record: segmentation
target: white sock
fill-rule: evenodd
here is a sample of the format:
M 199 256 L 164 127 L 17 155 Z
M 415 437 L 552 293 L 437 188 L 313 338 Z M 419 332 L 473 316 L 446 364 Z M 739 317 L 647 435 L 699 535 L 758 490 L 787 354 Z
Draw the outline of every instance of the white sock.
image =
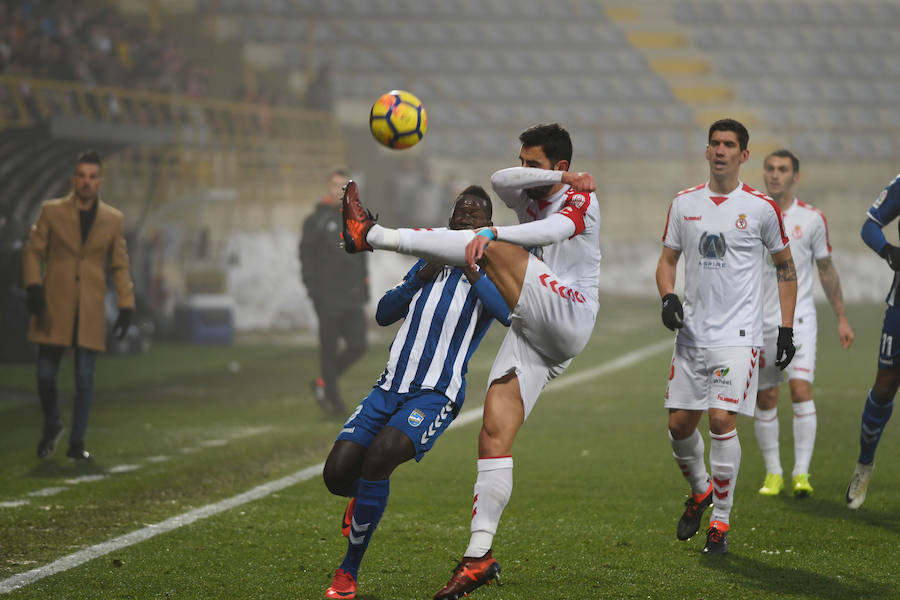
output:
M 401 229 L 396 230 L 399 236 L 398 252 L 419 257 L 430 261 L 453 266 L 462 266 L 466 265 L 465 256 L 465 247 L 473 238 L 475 234 L 472 230 L 451 230 L 442 228 L 434 230 Z
M 710 521 L 717 520 L 728 524 L 730 512 L 733 505 L 733 498 L 741 457 L 741 448 L 736 429 L 722 435 L 710 433 L 710 468 L 713 486 L 713 509 Z
M 696 494 L 704 494 L 709 488 L 709 475 L 706 468 L 704 458 L 705 448 L 703 438 L 695 428 L 692 435 L 682 440 L 675 440 L 669 431 L 669 437 L 673 452 L 673 456 L 691 487 L 692 492 Z
M 779 425 L 776 408 L 764 410 L 757 406 L 754 417 L 754 427 L 756 436 L 764 461 L 767 473 L 774 473 L 778 475 L 784 475 L 780 461 L 779 436 Z
M 513 484 L 513 460 L 511 456 L 494 458 L 480 458 L 477 462 L 477 477 L 474 489 L 473 511 L 470 542 L 464 556 L 477 558 L 483 556 L 492 546 L 492 541 L 497 529 L 503 511 L 511 496 Z
M 808 474 L 814 446 L 817 428 L 817 420 L 814 402 L 812 399 L 808 401 L 793 404 L 793 427 L 795 462 L 793 472 L 794 476 L 803 473 Z
M 367 233 L 366 240 L 373 248 L 385 250 L 397 251 L 400 244 L 400 239 L 399 230 L 384 227 L 377 224 L 374 224 Z

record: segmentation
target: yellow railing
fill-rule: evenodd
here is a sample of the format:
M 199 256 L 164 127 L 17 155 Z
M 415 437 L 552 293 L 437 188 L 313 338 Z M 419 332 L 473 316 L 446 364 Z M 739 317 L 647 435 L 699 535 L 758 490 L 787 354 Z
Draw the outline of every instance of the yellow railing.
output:
M 182 96 L 57 81 L 7 76 L 0 76 L 0 128 L 24 127 L 56 115 L 74 116 L 102 122 L 120 123 L 151 128 L 170 128 L 173 135 L 172 143 L 176 145 L 226 147 L 241 149 L 257 149 L 265 146 L 286 148 L 307 147 L 314 141 L 318 152 L 329 154 L 341 152 L 340 132 L 334 121 L 324 112 L 210 99 L 198 99 Z
M 321 190 L 323 175 L 329 167 L 343 163 L 343 143 L 339 127 L 329 114 L 318 111 L 284 108 L 218 100 L 202 99 L 48 80 L 0 76 L 0 129 L 22 128 L 57 117 L 69 117 L 91 122 L 129 126 L 135 131 L 133 141 L 109 158 L 105 189 L 121 203 L 137 202 L 157 207 L 187 194 L 215 187 L 238 190 L 240 201 L 266 205 L 312 203 Z M 137 205 L 129 208 L 130 215 L 137 215 L 142 209 Z

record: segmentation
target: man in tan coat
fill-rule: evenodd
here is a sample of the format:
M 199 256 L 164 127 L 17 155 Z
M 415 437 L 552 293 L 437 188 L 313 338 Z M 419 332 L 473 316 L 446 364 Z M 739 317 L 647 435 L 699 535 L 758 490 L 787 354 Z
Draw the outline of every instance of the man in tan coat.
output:
M 93 374 L 98 353 L 105 350 L 106 329 L 105 302 L 107 269 L 111 271 L 118 298 L 119 312 L 115 327 L 115 334 L 121 339 L 128 328 L 134 307 L 134 298 L 121 212 L 99 200 L 99 190 L 102 184 L 102 164 L 98 153 L 88 151 L 79 155 L 71 181 L 73 189 L 68 196 L 45 202 L 31 231 L 24 253 L 24 277 L 28 308 L 32 314 L 27 341 L 38 344 L 37 381 L 44 419 L 43 433 L 37 451 L 38 457 L 47 458 L 53 454 L 64 430 L 59 408 L 56 380 L 61 357 L 68 347 L 74 348 L 76 393 L 72 426 L 67 457 L 78 461 L 91 460 L 92 454 L 85 450 L 84 442 L 93 396 Z

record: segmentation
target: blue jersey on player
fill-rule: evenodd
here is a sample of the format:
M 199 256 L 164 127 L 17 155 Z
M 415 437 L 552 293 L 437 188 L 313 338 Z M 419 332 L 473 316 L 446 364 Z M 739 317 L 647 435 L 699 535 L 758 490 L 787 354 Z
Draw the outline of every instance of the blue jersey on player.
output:
M 378 382 L 346 422 L 337 439 L 355 442 L 367 447 L 383 427 L 390 426 L 405 432 L 415 445 L 417 461 L 432 447 L 436 439 L 450 424 L 465 400 L 465 377 L 468 362 L 494 318 L 509 326 L 509 309 L 496 287 L 484 273 L 472 286 L 460 267 L 446 267 L 432 280 L 424 281 L 416 275 L 426 262 L 420 259 L 405 276 L 403 283 L 385 293 L 377 305 L 376 320 L 381 325 L 389 325 L 400 319 L 405 319 L 391 344 L 389 361 Z
M 509 310 L 493 283 L 484 275 L 472 286 L 460 268 L 447 267 L 431 281 L 423 282 L 415 275 L 426 262 L 420 259 L 406 275 L 403 283 L 385 294 L 379 303 L 375 318 L 379 324 L 386 325 L 406 317 L 391 346 L 389 362 L 377 383 L 383 390 L 404 393 L 425 389 L 438 391 L 461 407 L 465 396 L 465 376 L 468 360 L 479 344 L 494 318 L 508 324 Z
M 881 193 L 867 212 L 868 219 L 862 230 L 862 239 L 877 253 L 881 253 L 887 241 L 881 229 L 900 215 L 900 175 L 897 175 Z M 900 275 L 895 273 L 891 288 L 886 299 L 889 306 L 894 306 L 900 281 Z

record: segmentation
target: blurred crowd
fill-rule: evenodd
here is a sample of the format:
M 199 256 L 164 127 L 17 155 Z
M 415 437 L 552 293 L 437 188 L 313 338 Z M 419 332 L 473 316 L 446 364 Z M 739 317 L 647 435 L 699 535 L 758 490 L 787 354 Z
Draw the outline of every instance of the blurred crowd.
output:
M 102 85 L 165 93 L 177 93 L 197 97 L 205 96 L 207 89 L 208 73 L 205 66 L 186 59 L 173 38 L 160 27 L 154 27 L 152 18 L 144 27 L 126 19 L 117 11 L 102 3 L 65 0 L 25 0 L 20 2 L 0 3 L 0 74 L 73 81 L 89 85 Z

